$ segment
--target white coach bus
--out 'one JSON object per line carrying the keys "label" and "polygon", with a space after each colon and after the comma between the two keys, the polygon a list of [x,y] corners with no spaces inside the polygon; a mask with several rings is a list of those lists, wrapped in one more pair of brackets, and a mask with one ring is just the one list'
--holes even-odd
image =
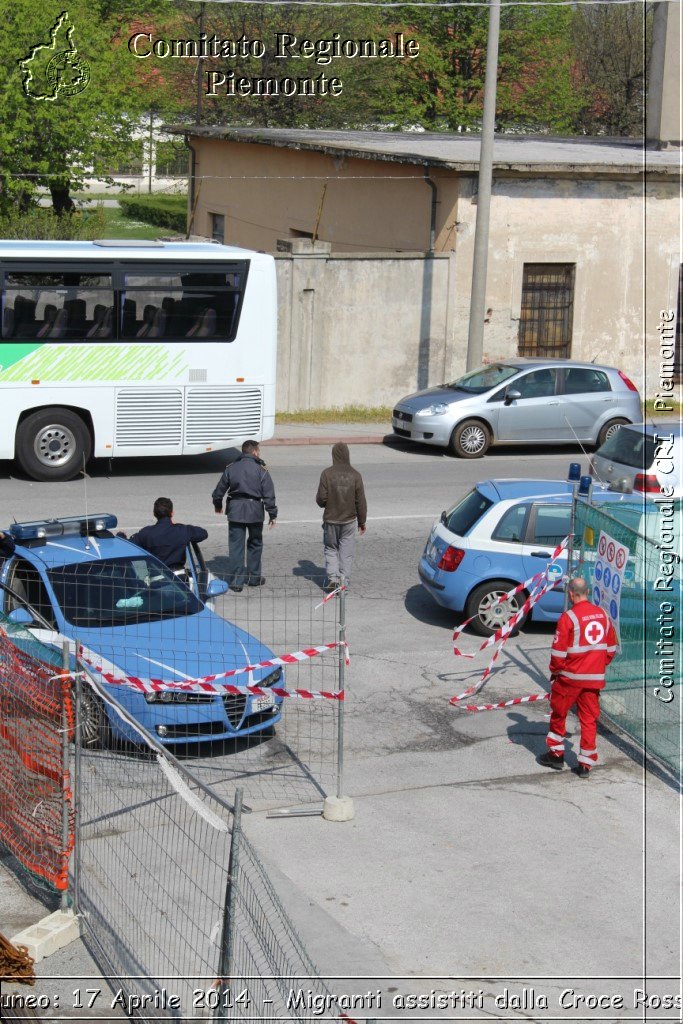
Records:
{"label": "white coach bus", "polygon": [[67,480],[77,475],[91,456],[101,457],[197,454],[272,435],[274,427],[277,315],[275,266],[272,256],[217,244],[105,241],[88,242],[0,241],[1,334],[0,355],[0,459],[16,459],[28,476],[38,480]]}

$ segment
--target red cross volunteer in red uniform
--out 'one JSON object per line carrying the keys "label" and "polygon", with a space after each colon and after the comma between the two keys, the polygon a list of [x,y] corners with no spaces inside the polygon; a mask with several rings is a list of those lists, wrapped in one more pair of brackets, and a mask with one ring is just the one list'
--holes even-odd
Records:
{"label": "red cross volunteer in red uniform", "polygon": [[599,691],[605,686],[605,670],[616,653],[617,641],[613,626],[605,611],[588,600],[588,586],[581,577],[570,580],[567,588],[571,606],[559,619],[551,650],[550,671],[552,684],[550,697],[551,713],[549,729],[546,741],[548,751],[538,759],[542,766],[559,769],[564,767],[564,744],[566,732],[566,717],[572,706],[576,704],[581,730],[581,739],[576,772],[581,778],[587,778],[598,757],[596,746],[597,724],[600,712]]}

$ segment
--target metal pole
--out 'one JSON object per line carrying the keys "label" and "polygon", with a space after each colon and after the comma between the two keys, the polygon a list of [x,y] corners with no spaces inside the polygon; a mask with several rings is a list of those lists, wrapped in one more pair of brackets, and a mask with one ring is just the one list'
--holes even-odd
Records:
{"label": "metal pole", "polygon": [[[68,780],[69,751],[68,747],[69,739],[69,724],[67,710],[67,703],[64,693],[66,680],[62,679],[61,684],[61,744],[62,764],[61,768],[62,782],[62,851],[65,855],[69,845],[69,831]],[[69,673],[70,669],[69,641],[64,639],[62,647],[62,669],[65,674]],[[62,910],[66,910],[68,906],[68,886],[61,893],[60,905]]]}
{"label": "metal pole", "polygon": [[337,702],[338,708],[337,712],[338,722],[337,745],[337,798],[342,798],[343,792],[344,745],[345,676],[346,658],[345,633],[346,623],[345,608],[346,592],[343,588],[339,594],[338,604],[339,610],[338,635],[339,644],[338,653],[338,688],[344,695],[344,699]]}
{"label": "metal pole", "polygon": [[[81,868],[81,841],[80,832],[81,810],[82,754],[81,731],[82,705],[82,678],[79,671],[78,658],[76,655],[75,671],[75,718],[74,741],[74,779],[73,783],[74,803],[74,829],[75,837],[73,867],[73,893],[74,909],[77,915],[79,912],[79,903]],[[78,641],[74,640],[75,650],[78,651]]]}
{"label": "metal pole", "polygon": [[489,17],[481,144],[480,149],[477,207],[473,260],[473,272],[468,333],[467,370],[472,370],[481,364],[483,355],[483,335],[486,306],[486,290],[493,152],[494,137],[500,18],[500,0],[489,0]]}
{"label": "metal pole", "polygon": [[[197,61],[197,78],[196,101],[196,124],[201,125],[202,107],[202,88],[203,84],[202,79],[202,64],[203,60],[202,56],[198,56]],[[205,3],[201,2],[199,6],[199,15],[198,22],[200,46],[201,51],[202,39],[204,31]]]}
{"label": "metal pole", "polygon": [[574,537],[576,514],[576,507],[578,491],[578,484],[574,483],[573,490],[570,516],[569,541],[567,551],[567,561],[566,580],[564,592],[564,597],[563,610],[566,611],[569,605],[569,596],[568,585],[571,578],[573,560]]}
{"label": "metal pole", "polygon": [[213,1015],[215,1020],[222,1021],[228,1019],[227,1011],[230,1007],[230,985],[233,975],[235,952],[237,877],[239,862],[239,851],[241,835],[241,817],[243,790],[239,787],[235,793],[232,833],[226,886],[221,948],[219,960],[218,1002]]}
{"label": "metal pole", "polygon": [[153,159],[154,148],[153,141],[154,115],[153,109],[151,110],[149,116],[149,133],[147,159],[148,167],[148,193],[152,194],[152,181]]}

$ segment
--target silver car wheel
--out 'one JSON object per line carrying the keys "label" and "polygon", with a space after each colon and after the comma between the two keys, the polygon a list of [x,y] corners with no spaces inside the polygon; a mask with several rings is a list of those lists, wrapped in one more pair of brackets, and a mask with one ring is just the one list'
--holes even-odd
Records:
{"label": "silver car wheel", "polygon": [[486,445],[487,440],[486,435],[482,427],[476,424],[471,424],[463,429],[460,435],[459,441],[460,445],[464,451],[471,455],[475,455],[481,452]]}
{"label": "silver car wheel", "polygon": [[617,422],[610,425],[605,433],[604,441],[608,440],[619,430],[621,426],[621,422]]}

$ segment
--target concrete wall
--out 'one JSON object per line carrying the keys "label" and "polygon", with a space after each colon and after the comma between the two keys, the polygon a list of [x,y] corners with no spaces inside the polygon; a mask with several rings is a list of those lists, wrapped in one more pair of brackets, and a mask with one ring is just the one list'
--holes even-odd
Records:
{"label": "concrete wall", "polygon": [[392,405],[401,395],[443,380],[452,358],[453,329],[450,302],[453,295],[454,257],[441,255],[431,258],[422,254],[391,255],[371,254],[356,256],[319,251],[312,254],[278,254],[276,259],[279,295],[277,410],[286,411],[349,405]]}

